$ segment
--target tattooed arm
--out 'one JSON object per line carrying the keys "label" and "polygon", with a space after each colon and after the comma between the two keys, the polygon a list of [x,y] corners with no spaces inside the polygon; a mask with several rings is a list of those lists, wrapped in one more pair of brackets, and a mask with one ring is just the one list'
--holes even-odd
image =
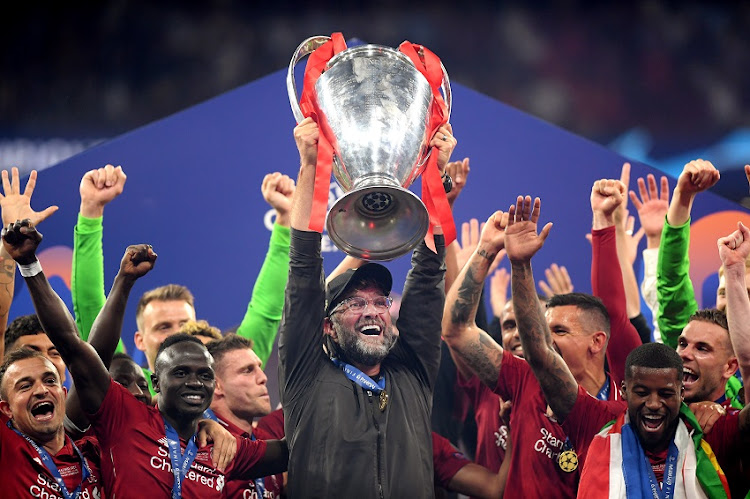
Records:
{"label": "tattooed arm", "polygon": [[506,232],[506,250],[511,263],[511,286],[517,325],[525,357],[541,386],[547,402],[559,421],[564,420],[573,408],[578,394],[578,384],[561,356],[555,349],[551,334],[537,297],[531,265],[531,259],[542,246],[551,228],[551,224],[547,224],[537,235],[537,223],[540,211],[540,201],[537,197],[533,203],[529,195],[524,198],[519,196],[516,205],[510,207]]}
{"label": "tattooed arm", "polygon": [[[18,220],[28,218],[35,224],[39,224],[57,210],[57,206],[51,206],[40,212],[36,212],[31,208],[30,203],[36,185],[37,171],[31,170],[25,189],[21,192],[20,174],[18,168],[12,168],[10,176],[6,170],[2,170],[2,194],[0,194],[0,208],[3,226],[6,227]],[[10,309],[14,294],[15,262],[3,247],[0,251],[0,360],[4,355],[4,335],[7,327]]]}
{"label": "tattooed arm", "polygon": [[4,336],[7,328],[10,309],[14,294],[15,268],[15,263],[11,257],[4,248],[0,248],[0,359],[4,359]]}
{"label": "tattooed arm", "polygon": [[475,317],[485,279],[498,252],[504,248],[504,228],[507,215],[499,211],[490,217],[484,228],[478,245],[447,294],[443,318],[443,339],[450,348],[452,356],[461,364],[472,370],[484,384],[494,389],[499,375],[503,352],[502,348],[484,331],[475,324]]}

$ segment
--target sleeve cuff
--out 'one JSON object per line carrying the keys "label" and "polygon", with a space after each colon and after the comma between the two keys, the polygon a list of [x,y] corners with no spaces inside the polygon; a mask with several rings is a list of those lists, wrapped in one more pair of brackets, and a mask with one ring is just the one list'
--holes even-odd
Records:
{"label": "sleeve cuff", "polygon": [[284,226],[274,223],[272,230],[271,238],[270,243],[274,245],[282,245],[287,247],[290,245],[291,229],[288,227]]}
{"label": "sleeve cuff", "polygon": [[77,221],[76,229],[79,233],[82,232],[92,232],[101,231],[103,227],[103,217],[89,218],[85,217],[79,213]]}

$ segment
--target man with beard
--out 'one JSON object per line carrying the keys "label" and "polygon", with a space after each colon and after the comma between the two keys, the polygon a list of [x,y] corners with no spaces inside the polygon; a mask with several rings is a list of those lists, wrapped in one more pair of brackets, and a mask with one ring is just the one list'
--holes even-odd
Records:
{"label": "man with beard", "polygon": [[[199,421],[210,404],[214,389],[213,360],[201,341],[189,335],[173,335],[164,342],[157,353],[153,382],[158,395],[158,408],[148,407],[134,398],[126,388],[113,381],[94,348],[80,338],[74,322],[64,304],[51,287],[35,254],[42,237],[27,219],[3,228],[3,242],[6,250],[17,263],[27,285],[40,321],[68,366],[79,396],[81,407],[88,417],[101,446],[103,483],[109,495],[127,497],[147,491],[162,497],[174,496],[221,497],[225,479],[251,478],[282,470],[286,460],[285,444],[277,441],[267,442],[236,438],[237,455],[225,471],[214,466],[211,453],[222,454],[225,450],[204,446],[197,438]],[[149,258],[140,260],[138,264],[145,271],[152,266],[156,256],[148,247]]]}
{"label": "man with beard", "polygon": [[[435,228],[436,254],[422,244],[414,251],[411,270],[406,280],[397,329],[393,326],[389,311],[392,280],[389,271],[381,265],[371,263],[337,276],[324,288],[320,233],[309,230],[317,157],[318,125],[308,117],[295,128],[294,135],[300,154],[301,164],[292,206],[291,225],[290,271],[279,338],[280,365],[279,373],[286,432],[290,450],[288,491],[289,497],[349,497],[370,498],[397,497],[434,498],[430,414],[432,394],[440,360],[440,323],[444,298],[444,242],[441,229]],[[449,125],[443,125],[429,143],[439,155],[438,168],[444,168],[456,143]]]}

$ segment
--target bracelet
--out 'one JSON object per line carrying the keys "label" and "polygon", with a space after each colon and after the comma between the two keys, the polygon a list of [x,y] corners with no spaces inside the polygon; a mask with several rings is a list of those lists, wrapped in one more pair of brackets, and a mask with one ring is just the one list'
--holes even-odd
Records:
{"label": "bracelet", "polygon": [[39,261],[37,260],[27,265],[17,264],[18,268],[20,272],[23,277],[32,277],[42,272],[42,267]]}

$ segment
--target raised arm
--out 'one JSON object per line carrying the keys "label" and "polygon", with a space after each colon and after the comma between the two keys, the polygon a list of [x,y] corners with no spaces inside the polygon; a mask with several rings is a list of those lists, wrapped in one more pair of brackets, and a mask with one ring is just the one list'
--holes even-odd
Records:
{"label": "raised arm", "polygon": [[547,402],[559,421],[564,420],[574,406],[578,391],[578,384],[560,354],[556,351],[548,325],[536,295],[531,263],[531,259],[541,248],[551,229],[550,222],[537,234],[537,223],[539,218],[541,203],[538,197],[533,202],[530,196],[523,197],[519,196],[515,205],[510,206],[505,241],[506,249],[511,265],[511,286],[517,325],[525,357],[540,384]]}
{"label": "raised arm", "polygon": [[658,257],[658,251],[669,205],[669,191],[668,180],[666,176],[662,176],[660,180],[660,191],[657,191],[657,184],[654,175],[649,174],[646,180],[640,177],[637,181],[640,199],[632,189],[629,194],[631,200],[638,213],[640,224],[644,231],[647,241],[647,248],[643,251],[644,271],[644,276],[641,286],[641,292],[644,300],[652,312],[654,331],[654,337],[660,339],[660,333],[658,327],[657,316],[659,309],[656,286]]}
{"label": "raised arm", "polygon": [[[104,305],[93,324],[88,342],[96,351],[105,366],[108,370],[120,339],[125,311],[130,293],[137,279],[143,276],[153,268],[157,257],[150,245],[142,244],[127,247],[121,262],[119,271],[115,278],[109,295]],[[75,384],[71,389],[66,402],[66,415],[78,429],[86,428],[89,424],[85,414],[81,407],[80,397]]]}
{"label": "raised arm", "polygon": [[637,281],[633,267],[637,254],[639,243],[645,232],[642,227],[634,234],[634,217],[630,216],[627,207],[627,194],[629,186],[631,164],[626,162],[622,166],[620,181],[624,186],[623,201],[615,211],[614,215],[618,261],[625,293],[627,312],[628,318],[634,318],[640,315],[640,298]]}
{"label": "raised arm", "polygon": [[279,332],[279,380],[284,404],[304,394],[311,379],[315,377],[322,343],[325,299],[321,250],[321,234],[309,230],[310,213],[312,204],[317,156],[318,126],[312,119],[307,118],[295,127],[294,136],[300,156],[300,168],[296,187],[292,200],[290,217],[291,225],[289,276],[285,292],[284,307]]}
{"label": "raised arm", "polygon": [[[85,173],[80,182],[79,190],[81,199],[77,224],[74,229],[74,241],[71,280],[71,291],[73,307],[77,326],[82,338],[87,340],[94,321],[105,302],[102,238],[103,234],[103,214],[105,206],[122,193],[127,177],[120,166],[116,167],[108,164],[104,167],[91,170]],[[118,337],[118,351],[125,351],[124,346]]]}
{"label": "raised arm", "polygon": [[261,188],[264,199],[276,211],[276,218],[269,243],[268,251],[252,291],[252,296],[245,315],[236,333],[252,341],[254,350],[264,366],[271,354],[283,311],[284,295],[289,270],[290,220],[291,201],[295,188],[294,180],[278,172],[265,175]]}
{"label": "raised arm", "polygon": [[451,350],[452,356],[475,373],[481,381],[491,388],[496,386],[501,368],[503,349],[484,331],[476,325],[475,317],[484,282],[497,255],[504,248],[505,228],[508,215],[498,210],[488,219],[482,231],[478,245],[459,273],[455,283],[448,291],[443,314],[442,327],[443,338]]}
{"label": "raised arm", "polygon": [[601,298],[610,316],[610,337],[607,350],[610,372],[618,383],[624,379],[626,356],[635,348],[641,344],[640,336],[628,318],[626,292],[622,277],[616,241],[617,233],[616,214],[624,202],[626,189],[622,181],[603,179],[593,183],[590,200],[593,215],[592,230],[592,286],[593,294]]}
{"label": "raised arm", "polygon": [[744,388],[746,401],[750,400],[750,347],[750,298],[747,293],[745,272],[745,261],[750,253],[750,230],[740,222],[736,231],[729,235],[721,238],[717,241],[720,257],[725,270],[727,306],[727,316],[731,340],[734,352],[737,357],[742,377],[745,381]]}
{"label": "raised arm", "polygon": [[95,413],[101,405],[110,383],[109,374],[93,347],[80,338],[74,321],[64,303],[51,287],[42,270],[36,255],[36,250],[42,238],[30,221],[26,219],[5,227],[2,232],[3,243],[7,251],[16,262],[29,290],[36,312],[45,332],[56,347],[68,367],[79,393],[83,410],[88,413]]}
{"label": "raised arm", "polygon": [[300,155],[300,168],[297,180],[297,186],[292,201],[292,206],[290,218],[291,228],[301,231],[309,231],[310,216],[312,209],[313,194],[317,159],[317,147],[319,135],[318,125],[310,118],[306,118],[294,128],[294,136]]}
{"label": "raised arm", "polygon": [[[2,170],[2,178],[3,194],[0,194],[0,208],[2,212],[3,227],[18,220],[29,218],[33,223],[38,224],[57,210],[58,206],[51,206],[40,212],[35,212],[30,206],[31,198],[37,181],[37,172],[33,170],[22,194],[20,187],[20,176],[17,168],[12,168],[11,179],[6,170]],[[4,358],[4,335],[7,328],[10,309],[14,294],[15,272],[15,265],[11,257],[4,248],[0,248],[0,298],[0,359]]]}
{"label": "raised arm", "polygon": [[688,254],[690,231],[690,215],[695,195],[713,186],[719,179],[719,172],[710,162],[699,159],[686,164],[678,180],[669,206],[660,244],[657,273],[657,293],[660,311],[657,315],[658,324],[664,343],[676,349],[679,335],[691,316],[698,308],[689,274],[690,263]]}

